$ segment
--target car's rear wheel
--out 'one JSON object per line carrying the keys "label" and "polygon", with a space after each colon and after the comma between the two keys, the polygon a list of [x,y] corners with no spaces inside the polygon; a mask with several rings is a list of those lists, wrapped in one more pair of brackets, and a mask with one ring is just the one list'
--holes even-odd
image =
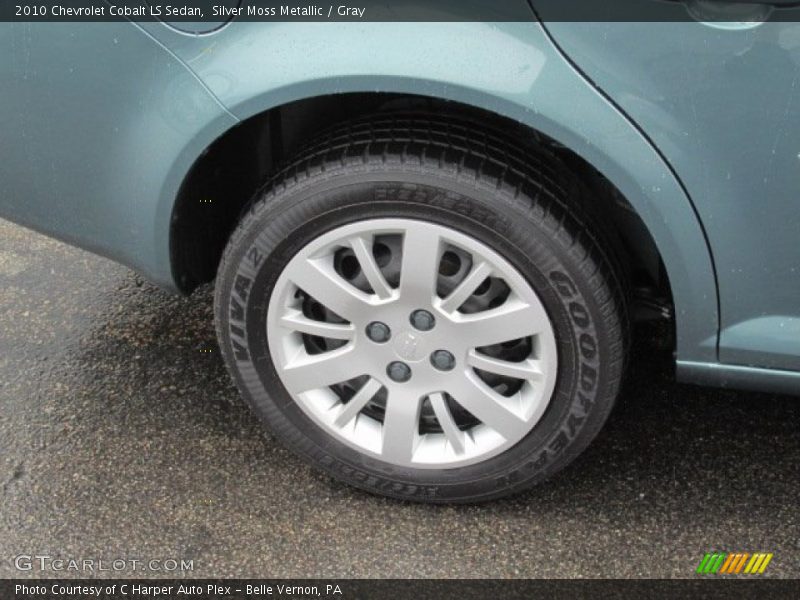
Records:
{"label": "car's rear wheel", "polygon": [[451,120],[390,116],[342,126],[302,154],[294,165],[268,184],[232,236],[219,270],[216,298],[218,332],[226,361],[243,395],[275,434],[297,452],[341,480],[371,491],[397,497],[440,502],[486,500],[526,488],[566,465],[589,443],[607,417],[619,387],[625,351],[626,317],[622,289],[596,227],[583,215],[574,197],[581,188],[556,158],[544,152],[522,152],[500,134],[477,133],[474,124]]}

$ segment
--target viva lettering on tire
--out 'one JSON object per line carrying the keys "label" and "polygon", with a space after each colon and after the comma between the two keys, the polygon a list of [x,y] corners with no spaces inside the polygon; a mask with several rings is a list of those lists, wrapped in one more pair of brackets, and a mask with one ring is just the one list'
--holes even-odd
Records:
{"label": "viva lettering on tire", "polygon": [[395,497],[437,502],[478,502],[518,492],[552,475],[573,459],[593,438],[609,414],[619,387],[626,348],[625,288],[600,230],[581,209],[573,174],[544,148],[519,149],[507,137],[463,120],[391,114],[339,126],[298,155],[296,161],[266,184],[231,238],[219,270],[216,294],[217,328],[226,362],[245,398],[276,436],[304,458],[338,478],[366,490]]}

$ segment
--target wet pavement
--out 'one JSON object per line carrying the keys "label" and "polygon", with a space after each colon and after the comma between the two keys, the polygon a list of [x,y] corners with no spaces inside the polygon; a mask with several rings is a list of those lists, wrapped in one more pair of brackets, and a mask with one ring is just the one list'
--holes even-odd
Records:
{"label": "wet pavement", "polygon": [[[553,480],[519,497],[480,506],[423,506],[372,497],[319,474],[278,445],[251,415],[231,383],[215,345],[210,287],[184,299],[166,294],[123,267],[0,220],[0,577],[78,575],[82,573],[16,570],[14,556],[39,554],[64,559],[192,560],[194,577],[689,577],[706,551],[774,552],[767,576],[800,577],[800,436],[800,398],[699,388],[674,383],[669,350],[657,329],[640,332],[625,389],[605,429],[585,454]],[[164,576],[163,571],[124,571],[127,576]]]}

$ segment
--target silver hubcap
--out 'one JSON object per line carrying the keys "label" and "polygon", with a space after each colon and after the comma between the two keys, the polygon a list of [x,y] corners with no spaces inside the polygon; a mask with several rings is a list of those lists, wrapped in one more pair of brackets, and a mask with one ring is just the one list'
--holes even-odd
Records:
{"label": "silver hubcap", "polygon": [[546,311],[531,286],[509,262],[480,241],[446,227],[412,219],[374,219],[340,227],[313,241],[294,256],[281,274],[269,302],[267,327],[270,352],[284,386],[302,409],[323,430],[357,450],[394,465],[418,468],[451,468],[481,462],[506,450],[521,440],[542,417],[556,384],[557,357],[554,333]]}

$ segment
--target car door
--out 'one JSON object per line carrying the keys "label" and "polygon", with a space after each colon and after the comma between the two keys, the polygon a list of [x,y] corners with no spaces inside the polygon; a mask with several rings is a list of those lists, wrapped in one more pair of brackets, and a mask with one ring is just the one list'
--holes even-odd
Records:
{"label": "car door", "polygon": [[[568,14],[558,0],[533,0],[534,6],[552,38],[566,56],[641,128],[671,165],[686,188],[703,225],[715,263],[720,302],[719,360],[723,363],[800,371],[800,176],[800,22],[800,10],[776,9],[771,5],[705,2],[661,3],[645,22],[581,22],[580,8]],[[615,18],[642,18],[643,1],[616,5]]]}

